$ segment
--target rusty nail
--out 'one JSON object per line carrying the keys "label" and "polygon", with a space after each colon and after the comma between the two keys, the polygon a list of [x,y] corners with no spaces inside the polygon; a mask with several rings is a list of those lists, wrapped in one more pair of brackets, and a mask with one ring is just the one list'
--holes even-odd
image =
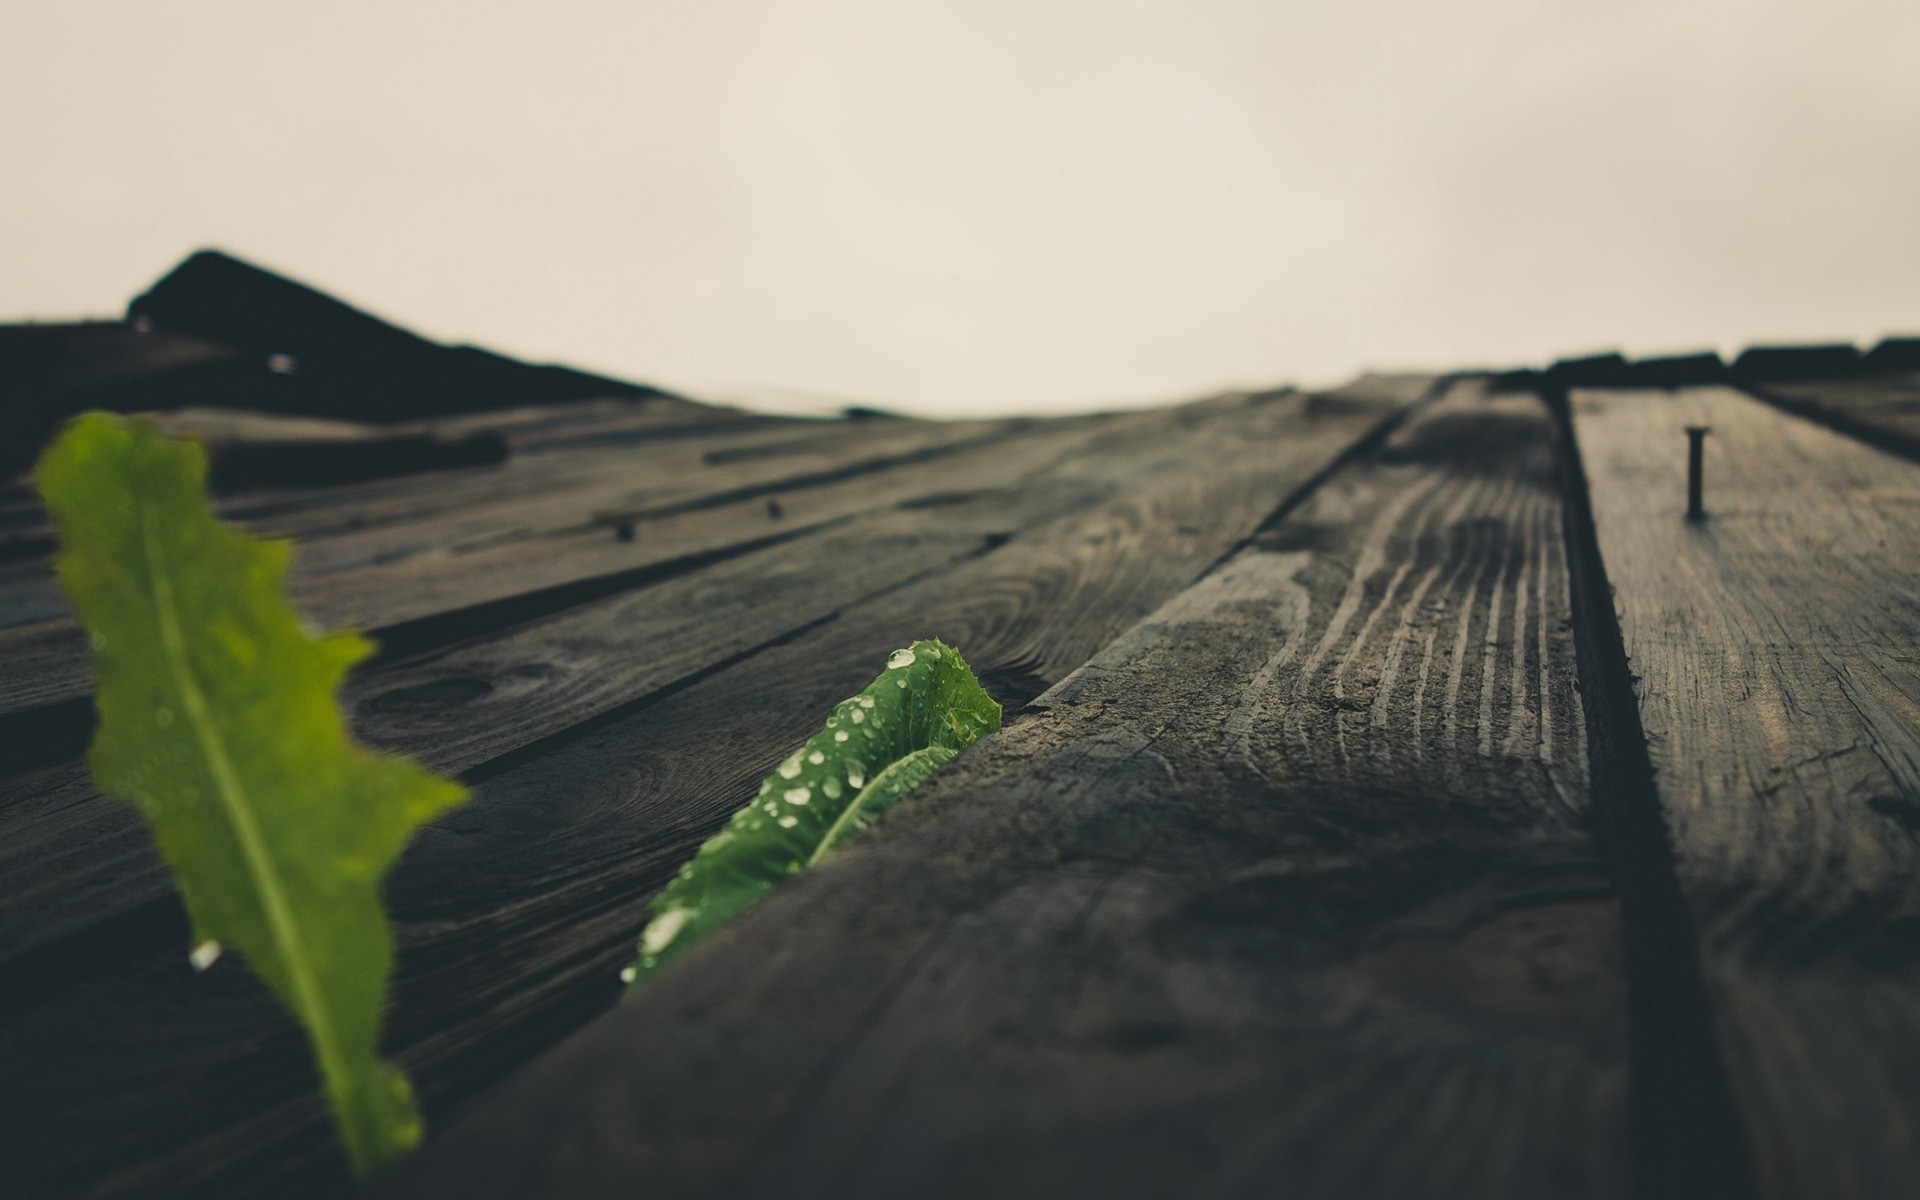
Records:
{"label": "rusty nail", "polygon": [[1703,440],[1711,428],[1705,426],[1689,426],[1684,429],[1689,440],[1688,453],[1688,497],[1687,520],[1695,523],[1706,518],[1702,499]]}

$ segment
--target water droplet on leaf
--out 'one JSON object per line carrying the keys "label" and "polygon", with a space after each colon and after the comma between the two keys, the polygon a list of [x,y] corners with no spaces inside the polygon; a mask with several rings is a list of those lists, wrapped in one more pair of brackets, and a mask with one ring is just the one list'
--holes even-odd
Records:
{"label": "water droplet on leaf", "polygon": [[655,956],[672,943],[693,915],[693,910],[677,907],[669,909],[650,922],[642,934],[642,953]]}

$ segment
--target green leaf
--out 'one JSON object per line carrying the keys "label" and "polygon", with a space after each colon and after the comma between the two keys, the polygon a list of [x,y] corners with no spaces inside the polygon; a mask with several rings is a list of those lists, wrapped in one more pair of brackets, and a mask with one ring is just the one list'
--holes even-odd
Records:
{"label": "green leaf", "polygon": [[835,707],[825,726],[764,779],[757,797],[733,816],[728,826],[708,841],[653,903],[654,916],[642,934],[638,962],[624,974],[635,985],[864,827],[972,741],[1001,727],[1001,708],[986,694],[957,652],[937,640],[925,640],[893,653],[884,672],[865,691]]}
{"label": "green leaf", "polygon": [[283,597],[291,543],[257,540],[216,520],[204,497],[205,457],[199,445],[165,439],[150,425],[92,412],[74,421],[40,461],[36,480],[60,535],[55,569],[91,636],[100,722],[88,755],[95,784],[139,809],[174,876],[195,931],[194,966],[204,969],[224,944],[238,950],[304,1026],[351,1166],[363,1179],[418,1144],[423,1129],[405,1076],[378,1058],[377,1045],[393,952],[377,889],[417,825],[465,798],[459,784],[432,776],[412,760],[377,755],[351,742],[333,695],[347,670],[374,648],[355,633],[316,636]]}

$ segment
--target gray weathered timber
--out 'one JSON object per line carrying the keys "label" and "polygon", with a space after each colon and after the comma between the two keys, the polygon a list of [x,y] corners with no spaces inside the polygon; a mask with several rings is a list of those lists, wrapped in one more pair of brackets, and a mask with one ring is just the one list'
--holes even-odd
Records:
{"label": "gray weathered timber", "polygon": [[[309,488],[243,495],[215,505],[222,516],[262,535],[298,537],[305,551],[295,567],[297,577],[397,560],[423,552],[442,551],[492,535],[521,533],[584,522],[596,499],[622,499],[652,489],[692,489],[718,475],[704,462],[703,447],[791,440],[791,427],[738,420],[699,426],[704,436],[604,447],[580,446],[565,454],[517,454],[498,465],[368,482],[350,487]],[[52,546],[52,531],[37,516],[35,527],[23,531],[34,551],[0,564],[0,630],[67,616],[64,599],[47,575],[45,560]],[[442,529],[445,543],[409,536],[417,529]],[[541,522],[539,505],[553,514]]]}
{"label": "gray weathered timber", "polygon": [[[1627,1188],[1624,1015],[1616,908],[1584,829],[1586,780],[1551,424],[1532,400],[1481,401],[1475,388],[1418,417],[1371,460],[1347,469],[920,789],[875,831],[693,951],[639,995],[530,1069],[400,1172],[382,1194],[397,1196],[1294,1196],[1621,1197]],[[691,693],[678,721],[741,719]],[[723,782],[737,798],[751,782],[744,769]]]}
{"label": "gray weathered timber", "polygon": [[[435,421],[382,430],[386,436],[400,430],[454,441],[481,432],[501,438],[510,447],[507,461],[494,467],[365,480],[351,484],[266,487],[214,499],[217,511],[258,530],[315,539],[413,520],[519,496],[536,496],[579,480],[622,460],[688,458],[675,444],[691,440],[712,447],[792,440],[798,430],[843,423],[766,416],[685,404],[663,412],[650,401],[569,406],[544,415],[539,426],[520,429],[502,422]],[[20,501],[0,514],[0,622],[16,623],[14,587],[30,573],[52,538],[43,510],[23,477]],[[338,424],[267,414],[185,409],[163,421],[184,431],[199,423],[211,429],[297,432],[314,423],[326,428]]]}
{"label": "gray weathered timber", "polygon": [[1754,387],[1754,393],[1770,402],[1911,458],[1920,459],[1920,373],[1898,373],[1881,376],[1801,383],[1783,382]]}
{"label": "gray weathered timber", "polygon": [[[1920,853],[1920,467],[1722,388],[1675,394],[1575,392],[1572,405],[1595,524],[1681,888],[1690,906],[1718,1040],[1763,1195],[1778,1200],[1920,1196]],[[1685,523],[1685,425],[1706,425],[1703,523]]]}
{"label": "gray weathered timber", "polygon": [[[1104,422],[1065,421],[946,462],[937,479],[906,469],[866,478],[851,494],[830,497],[848,512],[814,510],[812,498],[795,500],[795,521],[856,515],[845,528],[830,528],[516,628],[354,677],[342,696],[364,738],[459,775],[659,691],[829,618],[842,608],[979,554],[988,541],[1094,504],[1207,456],[1226,472],[1260,469],[1257,432],[1305,404],[1302,396],[1273,411],[1213,403]],[[172,887],[130,808],[95,798],[78,764],[0,786],[0,871],[11,885],[0,903],[0,961],[165,895]],[[1364,426],[1324,421],[1320,437],[1353,442]],[[945,504],[900,509],[894,505],[943,490]],[[707,522],[707,538],[723,537],[721,525]],[[603,531],[596,545],[619,546]]]}
{"label": "gray weathered timber", "polygon": [[[1127,456],[1086,455],[1061,460],[1063,476],[1124,475],[1121,492],[1091,508],[1061,516],[925,579],[863,600],[823,624],[595,723],[484,779],[459,819],[425,831],[388,888],[402,954],[389,1043],[415,1073],[434,1119],[611,1003],[650,896],[833,702],[866,684],[889,648],[928,630],[961,643],[996,692],[1014,705],[1053,682],[1199,575],[1400,408],[1404,386],[1390,400],[1355,391],[1330,399],[1294,396],[1234,397],[1160,414]],[[0,1082],[0,1105],[36,1114],[18,1169],[49,1192],[136,1196],[231,1194],[249,1182],[282,1196],[340,1193],[338,1157],[301,1066],[303,1049],[285,1017],[238,963],[196,978],[184,967],[177,915],[112,934],[111,952],[76,938],[35,959],[58,966],[0,1026],[0,1055],[18,1069]],[[951,497],[966,488],[953,477],[938,489]],[[158,1023],[172,1032],[160,1041],[143,1033]],[[932,519],[947,503],[912,510]]]}
{"label": "gray weathered timber", "polygon": [[[795,498],[793,520],[814,533],[518,627],[356,676],[342,694],[363,735],[378,745],[415,755],[440,772],[465,773],[821,621],[849,605],[980,552],[985,538],[1002,537],[1109,498],[1130,484],[1242,442],[1274,415],[1239,406],[1202,405],[1193,410],[1154,411],[1111,422],[1061,421],[1013,441],[952,458],[936,481],[908,469],[841,482],[825,495]],[[0,872],[10,883],[0,902],[0,961],[166,895],[172,887],[138,817],[128,807],[95,798],[83,769],[72,764],[0,785]],[[692,531],[715,541],[728,536],[724,520],[763,526],[763,513],[727,510]],[[580,551],[622,550],[604,530]],[[911,501],[944,490],[947,501],[927,509]],[[510,579],[539,571],[535,563],[495,572]]]}
{"label": "gray weathered timber", "polygon": [[[699,444],[669,443],[667,453],[604,455],[589,469],[575,465],[559,477],[549,472],[525,486],[528,469],[499,468],[497,479],[476,470],[469,486],[499,492],[449,510],[438,507],[420,519],[375,520],[363,507],[329,536],[310,538],[296,562],[292,592],[297,602],[326,622],[377,626],[412,619],[458,602],[477,603],[580,577],[581,569],[553,552],[573,536],[589,532],[597,543],[614,530],[595,519],[611,508],[625,508],[651,534],[657,520],[744,505],[763,517],[766,496],[793,494],[1003,441],[1025,430],[1031,422],[844,422],[838,439],[809,439],[803,451],[716,468],[704,462]],[[0,631],[0,654],[32,655],[39,694],[48,694],[54,679],[74,687],[74,668],[46,660],[49,645],[75,658],[81,643],[68,621],[51,619],[66,612],[65,600],[42,567],[39,577],[16,582],[0,600],[16,627]],[[413,577],[422,562],[438,587],[423,597]],[[0,690],[0,713],[19,706],[11,689]],[[501,572],[503,560],[529,569],[519,575]]]}
{"label": "gray weathered timber", "polygon": [[[636,521],[631,542],[591,520],[592,508],[577,496],[572,510],[580,517],[572,526],[435,552],[430,534],[413,530],[416,551],[401,560],[294,580],[293,598],[321,624],[367,627],[390,653],[398,642],[410,652],[489,632],[666,575],[680,573],[889,503],[940,498],[926,457],[917,453],[844,462],[845,471],[780,476],[779,515],[774,515],[758,483],[741,490],[719,482],[701,495],[712,503],[678,503]],[[83,638],[71,622],[60,620],[0,632],[0,653],[16,670],[0,683],[0,720],[42,721],[80,736],[63,753],[77,755],[86,730],[84,707],[71,716],[92,687]],[[1004,446],[1002,436],[970,434],[964,439],[921,434],[921,450],[965,472],[968,459]],[[1076,418],[1050,423],[1034,433],[1042,439],[1075,437],[1102,418]]]}

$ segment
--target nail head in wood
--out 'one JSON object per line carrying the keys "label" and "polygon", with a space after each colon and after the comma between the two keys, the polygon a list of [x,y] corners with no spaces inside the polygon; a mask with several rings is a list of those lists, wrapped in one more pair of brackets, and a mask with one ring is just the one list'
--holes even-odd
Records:
{"label": "nail head in wood", "polygon": [[1703,506],[1702,495],[1703,441],[1711,427],[1705,426],[1686,426],[1685,431],[1688,438],[1688,498],[1687,521],[1703,521],[1706,515]]}

